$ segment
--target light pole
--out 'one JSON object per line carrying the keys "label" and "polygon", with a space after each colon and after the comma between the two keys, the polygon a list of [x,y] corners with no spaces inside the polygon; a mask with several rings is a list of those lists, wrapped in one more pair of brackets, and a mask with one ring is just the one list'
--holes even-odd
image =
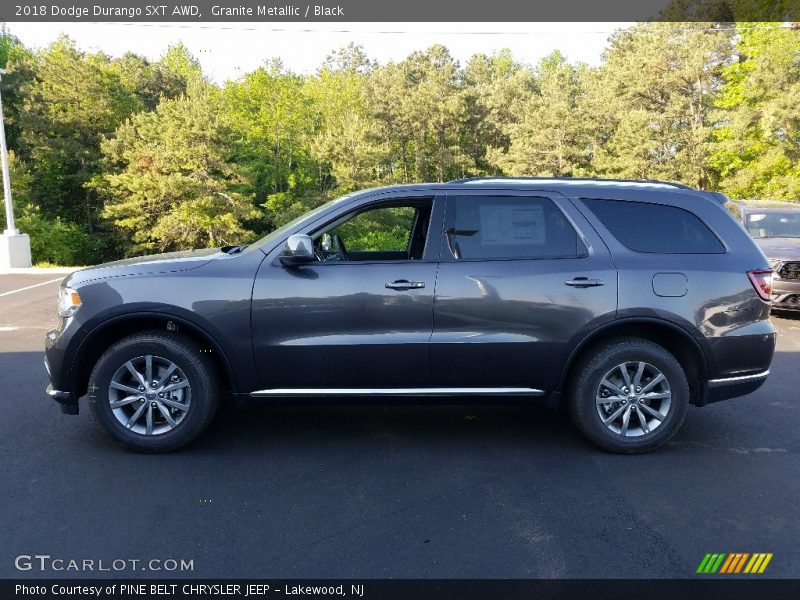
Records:
{"label": "light pole", "polygon": [[[0,238],[0,269],[6,268],[31,267],[31,261],[30,240],[28,235],[20,233],[15,227],[6,142],[3,115],[2,99],[0,94],[0,161],[2,165],[2,172],[6,220],[6,228]],[[5,73],[5,69],[0,69],[0,83]]]}

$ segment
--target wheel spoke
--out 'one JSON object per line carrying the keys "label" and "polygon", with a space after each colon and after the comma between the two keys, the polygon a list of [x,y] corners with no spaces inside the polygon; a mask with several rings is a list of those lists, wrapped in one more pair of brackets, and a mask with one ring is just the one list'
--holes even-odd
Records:
{"label": "wheel spoke", "polygon": [[617,410],[608,417],[603,419],[604,424],[608,424],[612,422],[622,414],[628,407],[624,405]]}
{"label": "wheel spoke", "polygon": [[650,432],[644,413],[640,410],[636,410],[636,412],[642,431],[646,434]]}
{"label": "wheel spoke", "polygon": [[667,399],[671,398],[671,392],[651,392],[641,396],[646,400],[660,400]]}
{"label": "wheel spoke", "polygon": [[178,409],[185,412],[189,410],[189,405],[178,402],[170,399],[163,398],[158,401],[169,407]]}
{"label": "wheel spoke", "polygon": [[656,385],[665,379],[664,375],[660,372],[656,377],[651,380],[646,386],[644,386],[641,393],[646,393],[650,390]]}
{"label": "wheel spoke", "polygon": [[153,381],[153,377],[152,360],[153,359],[152,355],[146,355],[145,359],[146,367],[145,376],[145,380],[148,385]]}
{"label": "wheel spoke", "polygon": [[626,386],[630,389],[631,385],[632,385],[630,375],[627,367],[627,363],[623,363],[618,367],[622,374]]}
{"label": "wheel spoke", "polygon": [[134,413],[126,423],[126,428],[131,429],[139,419],[144,412],[149,403],[143,403]]}
{"label": "wheel spoke", "polygon": [[664,420],[665,416],[651,407],[645,404],[640,405],[640,410],[644,411],[656,419],[660,422]]}
{"label": "wheel spoke", "polygon": [[187,380],[183,380],[166,386],[158,391],[165,393],[189,386],[189,382]]}
{"label": "wheel spoke", "polygon": [[152,435],[153,431],[153,407],[151,402],[147,402],[146,426],[145,435]]}
{"label": "wheel spoke", "polygon": [[633,385],[637,387],[641,385],[641,380],[645,367],[645,363],[639,361],[637,371],[634,377],[633,381]]}
{"label": "wheel spoke", "polygon": [[177,365],[171,362],[170,365],[161,377],[158,383],[158,387],[162,387],[167,381],[171,375],[176,369]]}
{"label": "wheel spoke", "polygon": [[140,396],[136,395],[131,395],[133,396],[128,396],[120,400],[110,402],[110,407],[113,409],[119,408],[123,406],[127,405],[139,400]]}
{"label": "wheel spoke", "polygon": [[596,396],[596,403],[599,405],[606,404],[614,402],[620,402],[626,398],[623,396],[614,395],[606,397]]}
{"label": "wheel spoke", "polygon": [[623,416],[622,423],[620,430],[620,434],[624,436],[627,435],[629,425],[631,409],[630,405],[629,405]]}
{"label": "wheel spoke", "polygon": [[621,388],[617,386],[611,382],[606,378],[601,381],[601,385],[602,385],[610,389],[620,396],[624,396],[626,395]]}
{"label": "wheel spoke", "polygon": [[136,370],[133,365],[131,361],[128,361],[125,365],[128,370],[131,374],[141,385],[146,386],[146,383],[143,375]]}
{"label": "wheel spoke", "polygon": [[157,406],[160,412],[167,422],[170,428],[173,428],[177,426],[177,424],[173,418],[169,411],[162,403],[158,401]]}
{"label": "wheel spoke", "polygon": [[138,389],[119,383],[115,381],[112,381],[109,386],[110,387],[119,390],[127,392],[130,394],[140,395],[142,393]]}

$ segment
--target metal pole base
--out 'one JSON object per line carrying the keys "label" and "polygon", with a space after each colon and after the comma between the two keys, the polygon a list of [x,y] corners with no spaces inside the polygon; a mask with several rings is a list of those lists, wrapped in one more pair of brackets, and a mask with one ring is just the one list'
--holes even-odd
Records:
{"label": "metal pole base", "polygon": [[30,239],[28,235],[14,230],[5,230],[0,237],[0,269],[19,268],[27,268],[32,266],[31,257]]}

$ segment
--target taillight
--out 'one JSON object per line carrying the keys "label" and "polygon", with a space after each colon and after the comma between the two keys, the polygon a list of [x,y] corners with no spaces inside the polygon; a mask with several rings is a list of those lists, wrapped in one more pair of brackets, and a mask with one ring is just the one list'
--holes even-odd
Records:
{"label": "taillight", "polygon": [[747,273],[751,283],[762,300],[770,301],[772,289],[772,270],[754,270]]}

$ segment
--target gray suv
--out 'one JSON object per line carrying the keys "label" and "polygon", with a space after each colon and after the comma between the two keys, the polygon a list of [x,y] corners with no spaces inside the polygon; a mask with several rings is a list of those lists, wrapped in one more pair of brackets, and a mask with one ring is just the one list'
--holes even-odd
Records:
{"label": "gray suv", "polygon": [[772,305],[774,309],[785,309],[796,310],[800,309],[800,204],[787,202],[759,202],[738,205],[740,217],[743,224],[767,257],[773,269]]}
{"label": "gray suv", "polygon": [[649,451],[666,442],[681,426],[690,403],[699,406],[753,392],[766,381],[775,345],[775,330],[769,320],[772,270],[764,254],[725,208],[725,196],[656,181],[473,178],[441,184],[404,185],[368,190],[329,202],[250,245],[172,253],[113,262],[75,272],[61,283],[58,311],[61,325],[46,335],[46,364],[51,382],[47,392],[67,414],[77,414],[84,395],[97,419],[113,438],[132,449],[148,452],[173,450],[195,439],[207,427],[221,401],[346,402],[360,396],[361,401],[458,402],[469,396],[489,403],[512,400],[567,406],[577,426],[595,445],[621,454]]}

